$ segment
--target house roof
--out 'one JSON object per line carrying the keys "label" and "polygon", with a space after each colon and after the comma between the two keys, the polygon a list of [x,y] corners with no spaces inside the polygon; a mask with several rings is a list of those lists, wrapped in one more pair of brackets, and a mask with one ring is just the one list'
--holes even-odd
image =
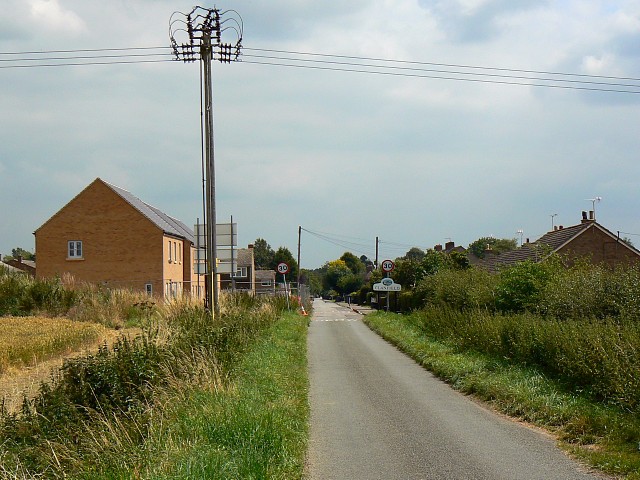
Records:
{"label": "house roof", "polygon": [[257,270],[256,269],[255,274],[256,281],[269,280],[274,280],[275,278],[276,272],[273,270]]}
{"label": "house roof", "polygon": [[254,258],[253,253],[253,249],[247,248],[241,248],[237,250],[238,257],[237,255],[237,266],[244,266],[249,267],[253,266],[253,262]]}
{"label": "house roof", "polygon": [[148,204],[126,190],[106,182],[100,179],[96,179],[101,181],[152,222],[165,233],[184,238],[195,244],[195,239],[193,231],[182,222],[164,213],[160,210]]}
{"label": "house roof", "polygon": [[[148,204],[126,190],[111,184],[97,177],[94,181],[79,193],[70,201],[66,204],[68,205],[96,183],[101,183],[119,196],[166,234],[185,239],[195,244],[195,237],[193,231],[182,222],[164,213],[159,209]],[[34,232],[35,233],[59,214],[67,206],[65,205]]]}
{"label": "house roof", "polygon": [[0,261],[0,268],[4,268],[10,272],[17,273],[25,273],[24,271],[14,267],[13,266],[8,264],[3,261]]}
{"label": "house roof", "polygon": [[[607,234],[612,238],[618,240],[617,236],[601,225],[594,221],[587,221],[570,227],[555,229],[545,234],[536,241],[531,243],[527,243],[514,250],[508,251],[498,255],[487,255],[481,264],[491,271],[495,271],[505,265],[511,265],[515,263],[527,260],[540,261],[551,253],[557,252],[567,244],[591,228],[596,228]],[[624,246],[640,256],[640,251],[624,242],[619,242]]]}

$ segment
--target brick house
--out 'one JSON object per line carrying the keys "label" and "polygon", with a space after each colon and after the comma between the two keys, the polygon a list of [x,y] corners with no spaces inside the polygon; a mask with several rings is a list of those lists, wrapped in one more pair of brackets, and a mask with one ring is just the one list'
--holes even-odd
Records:
{"label": "brick house", "polygon": [[256,283],[255,274],[255,266],[253,245],[249,245],[248,248],[241,248],[237,249],[237,258],[235,264],[235,273],[232,279],[230,274],[226,273],[220,274],[220,283],[221,289],[228,290],[233,289],[235,284],[235,290],[247,292],[253,295],[256,293],[255,287]]}
{"label": "brick house", "polygon": [[255,275],[256,286],[255,284],[256,295],[275,295],[276,289],[276,272],[273,270],[256,270]]}
{"label": "brick house", "polygon": [[520,261],[530,260],[536,262],[542,261],[552,253],[556,253],[564,257],[570,264],[581,258],[586,258],[595,263],[603,263],[610,266],[625,264],[640,263],[640,251],[625,242],[617,235],[613,233],[595,221],[594,212],[589,212],[589,218],[583,210],[581,223],[569,227],[557,226],[534,242],[528,241],[519,248],[497,255],[486,250],[484,259],[470,258],[470,262],[495,272],[503,266],[511,265]]}
{"label": "brick house", "polygon": [[204,293],[204,279],[193,272],[193,261],[195,254],[193,232],[184,224],[139,199],[129,192],[97,178],[34,232],[37,256],[36,278],[43,278],[70,275],[77,281],[101,284],[114,288],[127,288],[143,291],[156,297],[168,299],[187,293],[201,298]]}
{"label": "brick house", "polygon": [[18,258],[13,259],[3,262],[5,264],[9,266],[18,271],[21,271],[28,274],[33,277],[36,271],[36,265],[35,261],[29,260],[25,260],[20,256],[16,257]]}

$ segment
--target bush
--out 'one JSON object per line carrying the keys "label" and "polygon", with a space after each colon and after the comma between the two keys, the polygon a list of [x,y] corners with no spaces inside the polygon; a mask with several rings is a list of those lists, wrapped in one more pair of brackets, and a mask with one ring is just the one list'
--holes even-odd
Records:
{"label": "bush", "polygon": [[415,295],[415,304],[433,305],[462,310],[473,308],[486,308],[492,310],[494,306],[494,293],[497,277],[482,269],[472,268],[462,270],[443,269],[434,274],[423,278],[416,288]]}
{"label": "bush", "polygon": [[462,350],[472,350],[489,354],[509,361],[540,368],[547,374],[564,382],[570,390],[584,391],[598,400],[618,405],[628,410],[640,412],[640,378],[637,374],[640,369],[640,324],[633,322],[620,323],[612,320],[580,319],[550,319],[531,313],[515,314],[494,314],[479,310],[463,312],[449,308],[438,308],[432,307],[412,315],[413,321],[421,327],[428,336],[444,340]]}

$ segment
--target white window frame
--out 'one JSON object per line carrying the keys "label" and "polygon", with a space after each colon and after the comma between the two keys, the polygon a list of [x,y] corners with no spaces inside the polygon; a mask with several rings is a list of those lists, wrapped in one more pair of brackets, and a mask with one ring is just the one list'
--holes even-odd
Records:
{"label": "white window frame", "polygon": [[248,277],[248,267],[244,266],[238,266],[237,268],[236,266],[236,271],[233,276],[235,278],[244,278]]}
{"label": "white window frame", "polygon": [[266,287],[268,287],[272,286],[272,281],[270,280],[265,280],[261,281],[261,286]]}
{"label": "white window frame", "polygon": [[153,294],[153,285],[152,283],[148,283],[146,284],[145,285],[145,289],[146,293],[148,296],[152,296]]}
{"label": "white window frame", "polygon": [[67,259],[83,259],[83,242],[79,240],[69,240],[67,246]]}

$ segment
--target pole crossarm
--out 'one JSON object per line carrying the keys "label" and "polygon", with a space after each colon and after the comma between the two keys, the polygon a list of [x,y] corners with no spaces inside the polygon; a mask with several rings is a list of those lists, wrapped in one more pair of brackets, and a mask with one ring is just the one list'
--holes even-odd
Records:
{"label": "pole crossarm", "polygon": [[[172,49],[176,59],[185,62],[195,62],[198,57],[201,62],[202,90],[201,100],[203,163],[203,206],[206,229],[206,252],[205,256],[206,272],[206,292],[205,305],[212,313],[214,318],[220,316],[218,274],[217,266],[215,180],[212,85],[212,70],[211,63],[216,49],[218,55],[216,59],[223,63],[239,60],[243,28],[241,16],[233,10],[222,12],[215,8],[194,7],[188,14],[174,12],[170,19],[169,31]],[[222,42],[222,35],[236,34],[235,44]],[[181,42],[177,41],[176,36],[183,37]]]}
{"label": "pole crossarm", "polygon": [[[176,60],[181,60],[186,63],[195,62],[203,44],[210,44],[212,57],[224,64],[234,61],[239,61],[242,47],[243,23],[239,14],[234,10],[221,11],[216,8],[211,9],[196,6],[189,13],[175,12],[170,16],[170,37],[172,50]],[[234,42],[223,42],[222,37],[236,34]]]}

